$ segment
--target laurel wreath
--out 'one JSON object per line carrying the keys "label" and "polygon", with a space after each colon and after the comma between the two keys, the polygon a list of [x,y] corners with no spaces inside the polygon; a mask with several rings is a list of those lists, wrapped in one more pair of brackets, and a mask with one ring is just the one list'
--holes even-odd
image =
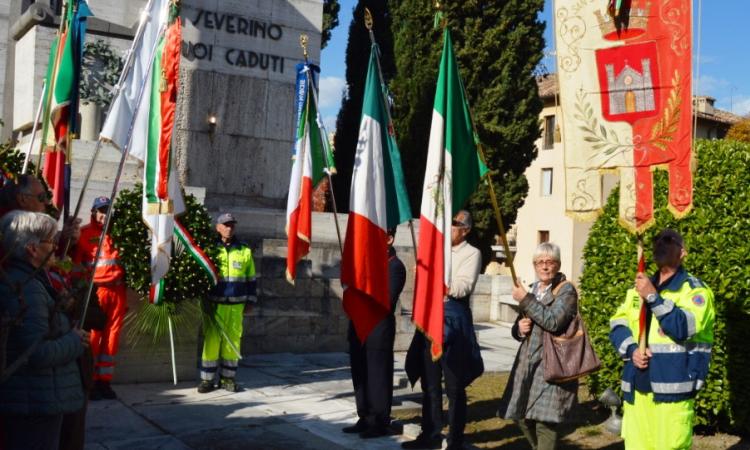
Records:
{"label": "laurel wreath", "polygon": [[674,140],[673,136],[678,130],[681,107],[681,80],[679,72],[676,70],[672,82],[674,87],[670,93],[664,113],[662,117],[653,127],[649,143],[654,146],[662,150],[667,150],[668,144]]}
{"label": "laurel wreath", "polygon": [[606,155],[610,155],[616,152],[631,148],[635,145],[629,143],[621,142],[615,131],[611,129],[607,129],[604,124],[600,124],[597,118],[594,114],[593,108],[590,103],[585,100],[585,95],[582,90],[576,94],[577,100],[576,99],[574,118],[583,123],[578,128],[584,132],[584,141],[592,144],[592,149],[601,151]]}

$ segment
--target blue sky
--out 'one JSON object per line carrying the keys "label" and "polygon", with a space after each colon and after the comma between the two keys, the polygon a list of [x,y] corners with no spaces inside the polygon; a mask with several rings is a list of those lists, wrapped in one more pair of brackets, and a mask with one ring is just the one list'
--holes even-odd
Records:
{"label": "blue sky", "polygon": [[[747,38],[750,25],[750,0],[693,0],[694,16],[694,63],[699,63],[698,71],[694,70],[694,76],[699,75],[698,95],[709,95],[716,98],[716,107],[742,115],[750,114],[750,45]],[[321,56],[321,69],[320,95],[321,107],[328,131],[335,129],[335,118],[340,106],[341,96],[345,86],[345,54],[348,36],[348,30],[356,0],[339,0],[341,5],[339,25],[333,32],[332,37]],[[552,0],[547,0],[540,18],[548,24],[545,37],[548,46],[543,62],[549,70],[554,71],[555,63],[551,51],[551,16]],[[700,41],[699,43],[698,12],[701,5],[700,26]],[[696,56],[700,44],[700,58]]]}

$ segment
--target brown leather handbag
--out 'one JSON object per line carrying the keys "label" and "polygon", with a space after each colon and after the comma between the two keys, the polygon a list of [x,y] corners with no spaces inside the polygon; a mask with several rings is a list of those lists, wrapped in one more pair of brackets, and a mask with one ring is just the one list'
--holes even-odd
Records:
{"label": "brown leather handbag", "polygon": [[[596,371],[601,367],[601,363],[592,346],[579,310],[564,333],[556,335],[547,331],[543,331],[543,350],[544,380],[550,383],[562,383],[574,380]],[[565,281],[557,286],[553,292],[555,297],[564,284],[569,283]]]}

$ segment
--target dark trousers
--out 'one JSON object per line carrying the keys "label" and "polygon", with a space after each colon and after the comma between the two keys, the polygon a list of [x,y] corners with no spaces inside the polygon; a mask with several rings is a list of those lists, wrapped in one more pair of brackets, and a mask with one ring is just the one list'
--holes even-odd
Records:
{"label": "dark trousers", "polygon": [[61,413],[57,415],[4,416],[4,420],[6,440],[5,450],[57,450],[59,447],[59,441],[63,417]]}
{"label": "dark trousers", "polygon": [[423,352],[424,371],[421,381],[423,396],[421,429],[428,438],[439,438],[443,426],[442,409],[442,378],[445,377],[446,392],[449,402],[448,422],[449,426],[448,445],[458,445],[463,444],[467,412],[467,400],[465,388],[459,380],[459,374],[454,373],[444,362],[444,357],[436,362],[432,361],[429,341],[425,340],[426,345]]}
{"label": "dark trousers", "polygon": [[393,347],[395,335],[395,320],[394,316],[388,316],[378,324],[368,337],[364,345],[359,342],[350,321],[349,334],[350,363],[358,417],[365,420],[368,427],[386,427],[390,424],[393,393],[393,380],[394,360]]}
{"label": "dark trousers", "polygon": [[82,408],[76,412],[64,414],[61,431],[59,449],[62,450],[83,450],[85,442],[85,424],[89,393],[93,385],[94,365],[93,354],[90,347],[86,347],[83,353],[77,360],[81,373],[81,377],[84,394],[84,404]]}

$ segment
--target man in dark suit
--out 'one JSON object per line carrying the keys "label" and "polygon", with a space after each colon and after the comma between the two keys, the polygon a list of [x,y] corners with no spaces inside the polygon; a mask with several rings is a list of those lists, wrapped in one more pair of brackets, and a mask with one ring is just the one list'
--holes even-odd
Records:
{"label": "man in dark suit", "polygon": [[364,346],[358,339],[352,322],[350,321],[348,335],[351,370],[356,402],[357,412],[359,419],[356,424],[342,429],[346,433],[359,433],[361,438],[375,438],[388,434],[393,393],[393,387],[395,323],[394,311],[406,279],[406,272],[404,264],[396,255],[393,245],[396,229],[392,228],[387,231],[389,291],[391,307],[391,313],[376,326],[367,338]]}

